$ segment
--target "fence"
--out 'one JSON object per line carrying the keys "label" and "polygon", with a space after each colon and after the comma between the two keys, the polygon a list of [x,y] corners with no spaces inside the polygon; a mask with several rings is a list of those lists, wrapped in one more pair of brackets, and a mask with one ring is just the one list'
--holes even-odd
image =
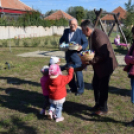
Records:
{"label": "fence", "polygon": [[64,30],[67,27],[61,26],[60,27],[54,26],[50,27],[46,27],[38,26],[40,27],[34,26],[30,26],[23,28],[25,27],[21,27],[5,26],[7,27],[3,26],[0,26],[0,39],[6,39],[17,38],[21,38],[36,37],[51,36],[55,34],[60,35],[62,35]]}

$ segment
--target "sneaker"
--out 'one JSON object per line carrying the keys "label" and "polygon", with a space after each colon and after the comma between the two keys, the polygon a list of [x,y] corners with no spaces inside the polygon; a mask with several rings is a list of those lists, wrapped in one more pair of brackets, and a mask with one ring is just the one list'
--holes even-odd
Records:
{"label": "sneaker", "polygon": [[40,112],[40,115],[45,115],[45,110],[43,108]]}
{"label": "sneaker", "polygon": [[59,117],[61,118],[57,118],[56,121],[57,122],[63,121],[64,119],[64,117]]}
{"label": "sneaker", "polygon": [[57,116],[55,115],[53,115],[53,119],[55,119],[56,121]]}
{"label": "sneaker", "polygon": [[50,110],[48,114],[49,119],[53,120],[51,119],[53,119],[53,114],[51,110]]}
{"label": "sneaker", "polygon": [[52,113],[53,119],[56,119],[57,117],[55,111],[56,113],[55,109]]}

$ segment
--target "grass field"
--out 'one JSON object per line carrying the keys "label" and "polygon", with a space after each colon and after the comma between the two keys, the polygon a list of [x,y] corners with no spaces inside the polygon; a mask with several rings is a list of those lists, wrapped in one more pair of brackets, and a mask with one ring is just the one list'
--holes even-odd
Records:
{"label": "grass field", "polygon": [[[108,104],[109,108],[109,112],[107,116],[98,117],[90,116],[91,112],[86,108],[94,106],[94,101],[93,92],[91,84],[93,73],[92,67],[88,67],[87,71],[83,71],[84,76],[85,88],[85,93],[81,96],[74,96],[74,94],[69,94],[66,101],[64,105],[63,114],[65,121],[58,123],[48,120],[46,116],[39,115],[39,111],[40,111],[43,105],[43,97],[40,85],[40,81],[41,75],[40,70],[43,65],[47,65],[49,61],[49,58],[27,58],[17,57],[16,55],[21,53],[34,51],[41,50],[57,50],[57,48],[53,46],[49,46],[44,47],[40,46],[36,47],[12,47],[12,53],[10,52],[8,47],[0,47],[0,63],[11,62],[11,60],[15,68],[9,69],[0,70],[0,134],[134,134],[133,128],[125,125],[132,120],[134,115],[134,107],[130,101],[130,80],[127,76],[127,73],[123,71],[123,67],[118,67],[112,75],[110,82],[109,97]],[[120,51],[114,47],[116,54],[121,53],[126,53],[126,50]],[[66,63],[63,59],[61,63]]]}

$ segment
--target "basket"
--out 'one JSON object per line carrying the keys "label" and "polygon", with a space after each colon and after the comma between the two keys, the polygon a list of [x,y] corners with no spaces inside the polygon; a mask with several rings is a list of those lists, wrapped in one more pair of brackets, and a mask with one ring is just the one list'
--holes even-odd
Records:
{"label": "basket", "polygon": [[76,50],[80,47],[78,45],[69,45],[69,50]]}
{"label": "basket", "polygon": [[89,54],[85,54],[84,56],[79,55],[81,59],[81,61],[85,61],[83,62],[87,61],[91,61],[94,57],[95,54],[93,53]]}
{"label": "basket", "polygon": [[69,50],[78,50],[79,46],[76,42],[72,41],[69,43]]}

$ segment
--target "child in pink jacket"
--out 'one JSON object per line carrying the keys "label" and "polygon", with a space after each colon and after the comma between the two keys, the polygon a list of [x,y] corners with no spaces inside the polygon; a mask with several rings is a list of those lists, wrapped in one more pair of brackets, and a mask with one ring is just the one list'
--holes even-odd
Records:
{"label": "child in pink jacket", "polygon": [[48,107],[50,103],[49,102],[49,92],[48,88],[47,84],[48,86],[48,81],[49,77],[48,72],[49,66],[44,66],[41,70],[41,71],[43,75],[40,80],[41,85],[44,98],[44,103],[43,108],[40,112],[41,115],[45,114],[45,111],[47,107]]}
{"label": "child in pink jacket", "polygon": [[[41,115],[45,114],[45,111],[46,109],[49,105],[49,94],[47,86],[49,84],[47,83],[49,78],[48,71],[50,65],[54,64],[58,64],[59,66],[60,62],[60,58],[56,57],[52,56],[54,57],[51,57],[49,62],[49,66],[45,66],[41,69],[41,73],[43,74],[42,78],[40,80],[41,85],[44,98],[44,104],[43,108],[40,112]],[[61,70],[60,73],[61,74],[62,74]]]}

